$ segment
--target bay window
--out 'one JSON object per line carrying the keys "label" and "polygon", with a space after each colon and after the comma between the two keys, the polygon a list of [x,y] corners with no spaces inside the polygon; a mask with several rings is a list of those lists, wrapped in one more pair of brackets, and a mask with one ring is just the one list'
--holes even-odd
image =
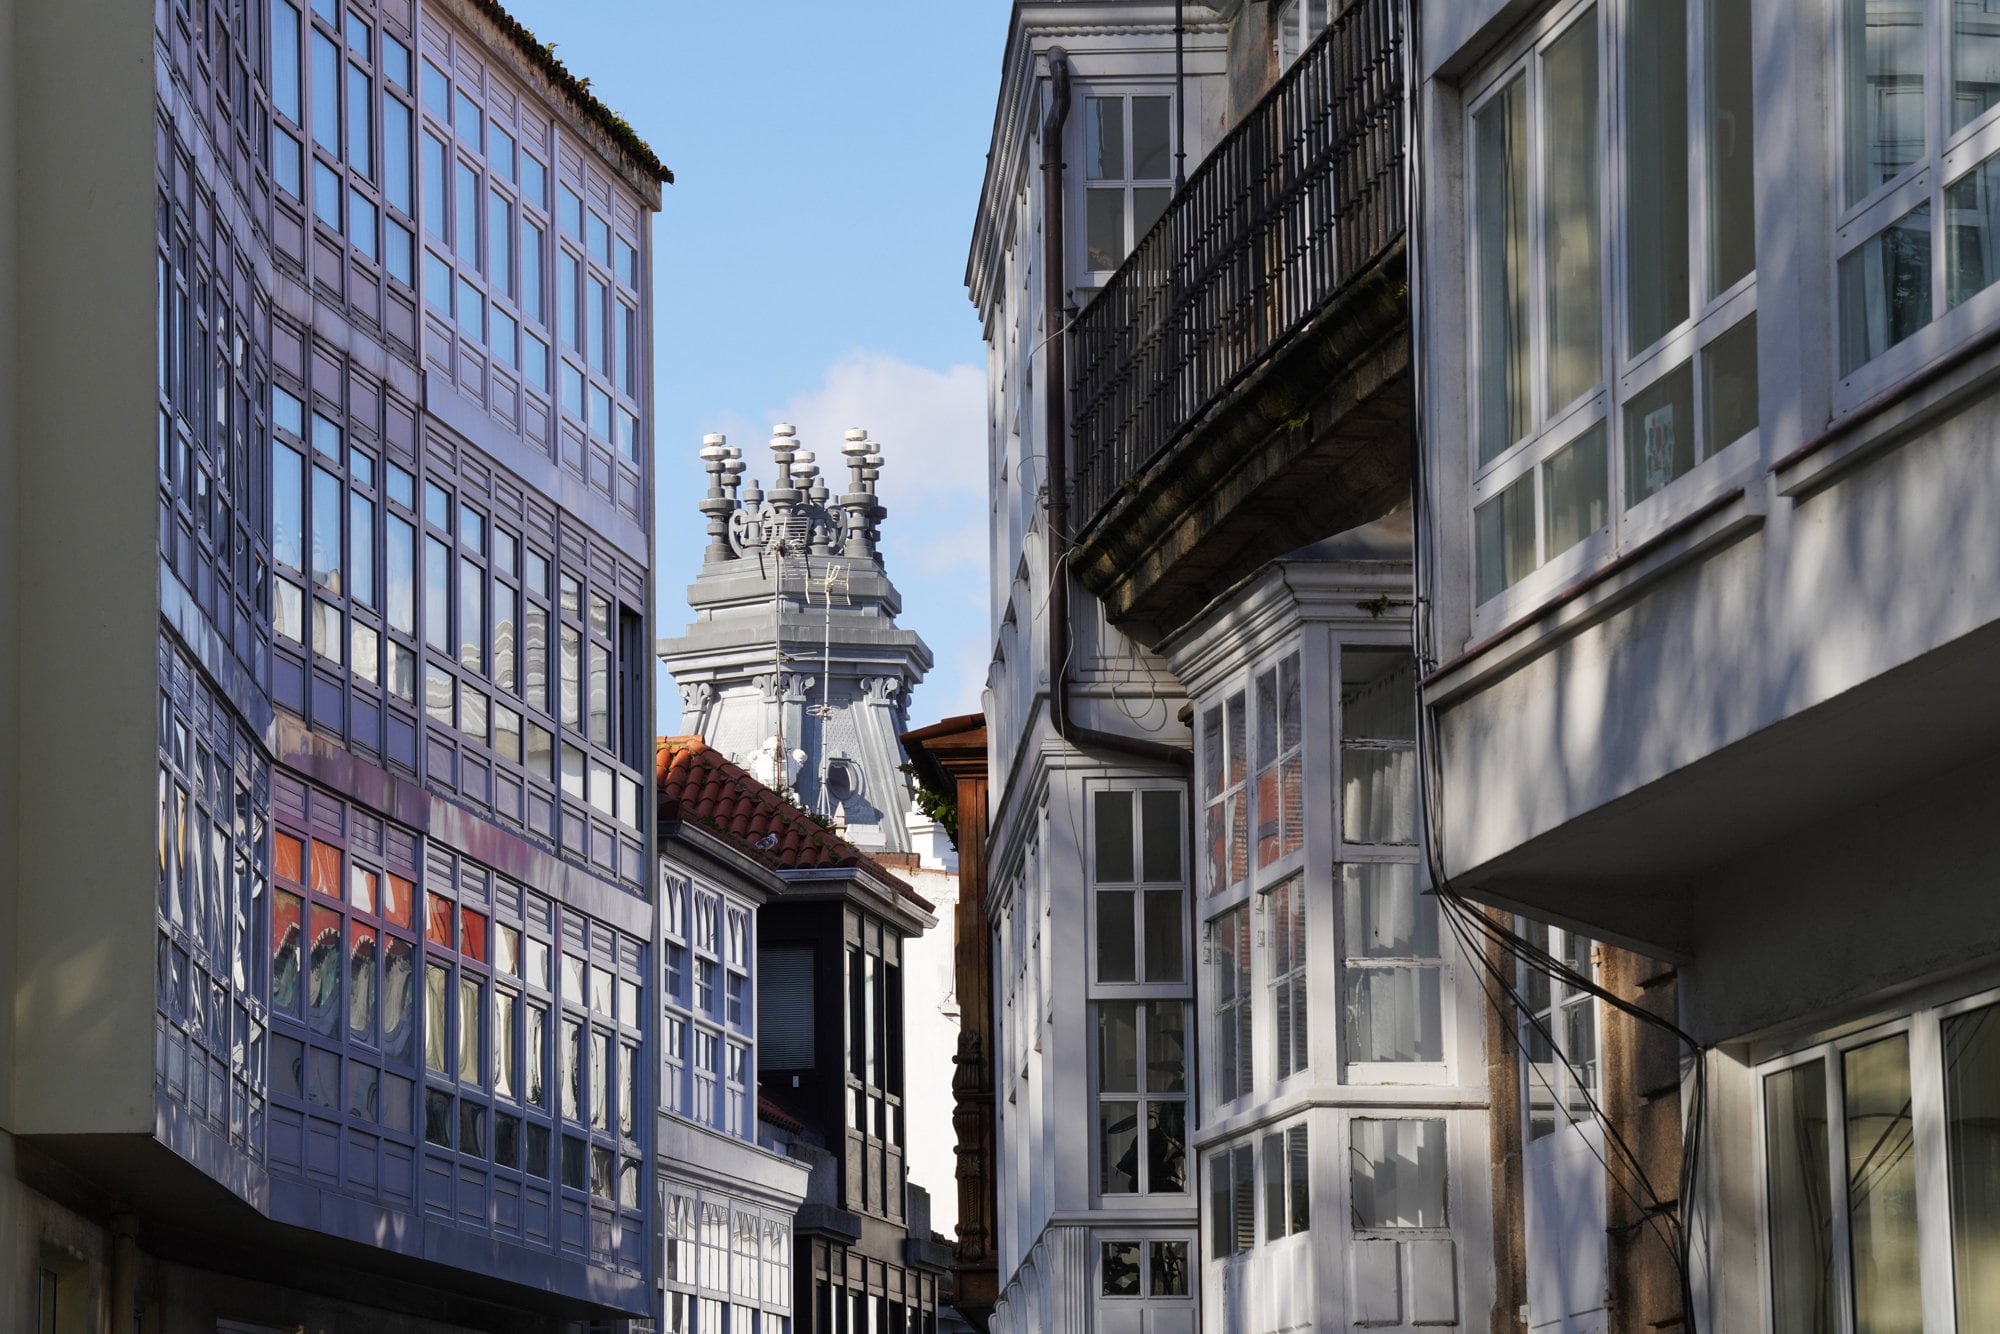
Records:
{"label": "bay window", "polygon": [[1477,602],[1488,603],[1552,562],[1565,579],[1612,550],[1625,528],[1642,529],[1665,516],[1649,499],[1756,429],[1753,127],[1749,7],[1729,0],[1605,0],[1561,15],[1473,104],[1469,126],[1474,568]]}
{"label": "bay window", "polygon": [[[1846,1306],[1858,1331],[1988,1330],[2000,1322],[2000,1175],[2000,994],[1990,993],[1924,1010],[1774,1060],[1761,1071],[1765,1197],[1770,1259],[1768,1268],[1773,1334],[1807,1334],[1829,1327]],[[1947,1252],[1946,1266],[1925,1275],[1920,1257],[1924,1249]]]}
{"label": "bay window", "polygon": [[[1843,0],[1840,10],[1838,69],[1840,184],[1834,238],[1842,377],[1872,368],[1847,396],[1862,397],[1912,370],[1943,347],[1990,326],[1999,298],[1985,295],[2000,275],[1994,256],[2000,215],[1993,191],[2000,174],[2000,118],[1991,113],[2000,96],[2000,9],[1985,0]],[[1892,358],[1884,354],[1908,342],[1908,350]]]}

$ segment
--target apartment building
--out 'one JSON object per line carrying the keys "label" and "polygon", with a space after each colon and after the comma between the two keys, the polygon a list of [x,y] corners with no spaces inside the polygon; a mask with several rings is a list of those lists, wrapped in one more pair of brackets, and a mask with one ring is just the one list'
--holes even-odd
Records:
{"label": "apartment building", "polygon": [[6,255],[5,642],[14,709],[0,734],[0,843],[9,849],[0,937],[0,1286],[10,1328],[269,1330],[337,1323],[535,1329],[650,1312],[653,1282],[653,912],[650,662],[650,221],[670,172],[526,31],[486,0],[162,0],[155,5],[18,3],[7,10],[6,80],[24,114],[4,134]]}
{"label": "apartment building", "polygon": [[1438,862],[1457,893],[1668,961],[1671,1001],[1623,1135],[1639,1165],[1633,1200],[1664,1226],[1674,1262],[1609,1310],[1610,1328],[1969,1331],[1994,1327],[1992,1130],[2000,1057],[1990,1037],[2000,933],[1984,883],[2000,857],[1984,808],[1996,736],[1987,705],[1996,604],[1988,550],[1996,502],[1993,208],[2000,46],[1989,5],[1838,0],[1785,4],[1652,0],[1516,4],[1425,6],[1411,65],[1426,199],[1414,237],[1421,447],[1417,542],[1429,649],[1423,693]]}
{"label": "apartment building", "polygon": [[[664,954],[669,980],[665,1088],[686,1090],[692,1100],[673,1119],[755,1129],[760,1158],[779,1152],[796,1213],[789,1220],[730,1201],[756,1179],[714,1183],[697,1193],[675,1183],[692,1170],[717,1175],[728,1161],[706,1160],[698,1167],[665,1165],[668,1329],[687,1334],[856,1331],[936,1334],[949,1251],[932,1239],[928,1193],[907,1181],[905,1166],[914,1093],[906,1065],[904,972],[909,940],[936,925],[928,905],[899,878],[697,736],[663,740],[660,751],[662,814],[680,840],[759,899],[752,918],[747,898],[714,893],[715,931],[703,918],[703,890],[697,880],[685,939],[668,922]],[[703,1063],[703,1043],[725,1052],[722,1062]],[[742,1033],[745,1014],[755,1014],[752,1032]]]}
{"label": "apartment building", "polygon": [[[1110,1330],[1485,1327],[1493,1310],[1496,1238],[1486,1003],[1475,958],[1422,891],[1415,660],[1409,649],[1411,372],[1405,236],[1405,7],[1391,3],[1240,2],[1211,5],[1045,3],[1016,6],[967,280],[988,337],[994,652],[988,698],[983,923],[990,950],[995,1329]],[[970,1162],[983,1159],[983,1089],[964,1100]]]}

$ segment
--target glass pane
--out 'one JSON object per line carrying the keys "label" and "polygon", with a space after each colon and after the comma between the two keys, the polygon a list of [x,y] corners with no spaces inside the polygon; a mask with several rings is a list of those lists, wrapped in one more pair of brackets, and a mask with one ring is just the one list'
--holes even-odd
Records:
{"label": "glass pane", "polygon": [[1285,1168],[1284,1137],[1283,1133],[1270,1133],[1262,1137],[1262,1158],[1265,1207],[1264,1235],[1267,1241],[1287,1236],[1289,1212],[1286,1203],[1287,1174]]}
{"label": "glass pane", "polygon": [[1291,1207],[1290,1230],[1295,1233],[1307,1230],[1310,1225],[1310,1159],[1308,1143],[1308,1127],[1300,1123],[1286,1132],[1290,1203]]}
{"label": "glass pane", "polygon": [[1182,1092],[1186,1086],[1186,1006],[1183,1002],[1163,1001],[1151,1003],[1148,1013],[1146,1087],[1151,1092]]}
{"label": "glass pane", "polygon": [[1843,374],[1850,373],[1917,331],[1931,319],[1931,208],[1925,202],[1842,258],[1839,267]]}
{"label": "glass pane", "polygon": [[1528,190],[1526,80],[1518,77],[1474,117],[1475,188],[1474,235],[1478,354],[1478,453],[1481,464],[1492,460],[1528,431],[1530,416],[1527,286],[1528,274]]}
{"label": "glass pane", "polygon": [[1855,1334],[1922,1334],[1922,1304],[1919,1286],[1916,1158],[1912,1117],[1907,1035],[1898,1035],[1846,1052],[1843,1058],[1847,1183]]}
{"label": "glass pane", "polygon": [[1135,1193],[1138,1189],[1138,1104],[1131,1101],[1105,1101],[1100,1103],[1099,1114],[1100,1189],[1104,1194]]}
{"label": "glass pane", "polygon": [[1758,386],[1756,317],[1753,313],[1714,340],[1702,353],[1705,399],[1704,450],[1711,455],[1758,428]]}
{"label": "glass pane", "polygon": [[1133,191],[1133,229],[1134,245],[1150,231],[1164,212],[1171,199],[1172,191],[1167,187],[1135,187]]}
{"label": "glass pane", "polygon": [[1171,178],[1171,97],[1140,96],[1132,99],[1132,158],[1131,177],[1136,180],[1162,180]]}
{"label": "glass pane", "polygon": [[1416,771],[1414,747],[1341,747],[1342,835],[1348,842],[1378,844],[1409,844],[1416,840]]}
{"label": "glass pane", "polygon": [[1992,284],[2000,275],[2000,256],[1994,248],[2000,237],[2000,154],[1986,159],[1944,189],[1947,256],[1947,306],[1955,307]]}
{"label": "glass pane", "polygon": [[1530,573],[1537,566],[1533,474],[1528,473],[1474,511],[1478,600],[1488,601]]}
{"label": "glass pane", "polygon": [[1990,0],[1954,0],[1951,60],[1953,85],[1953,128],[1965,126],[2000,101],[2000,18]]}
{"label": "glass pane", "polygon": [[1414,741],[1416,716],[1415,661],[1407,650],[1344,647],[1341,656],[1341,734],[1344,740]]}
{"label": "glass pane", "polygon": [[426,968],[425,1029],[426,1068],[441,1073],[447,1071],[447,1010],[449,990],[449,974],[445,967],[433,964]]}
{"label": "glass pane", "polygon": [[381,1014],[383,1052],[391,1058],[406,1061],[411,1058],[411,1041],[414,1030],[415,1010],[414,983],[416,948],[412,942],[390,935],[385,948]]}
{"label": "glass pane", "polygon": [[1632,353],[1644,348],[1687,319],[1689,291],[1689,179],[1687,33],[1687,0],[1630,0],[1626,40],[1627,200],[1626,210],[1629,300],[1629,342]]}
{"label": "glass pane", "polygon": [[1410,1062],[1433,1063],[1442,1061],[1441,974],[1435,965],[1351,967],[1345,971],[1343,990],[1345,1058],[1348,1062]]}
{"label": "glass pane", "polygon": [[1593,533],[1605,527],[1608,521],[1608,479],[1604,423],[1598,423],[1542,464],[1542,488],[1546,542],[1551,557],[1560,554]]}
{"label": "glass pane", "polygon": [[1356,1229],[1406,1228],[1411,1227],[1438,1228],[1446,1225],[1446,1195],[1445,1126],[1441,1119],[1369,1120],[1352,1121],[1352,1218]]}
{"label": "glass pane", "polygon": [[1095,794],[1095,854],[1096,880],[1101,883],[1126,883],[1135,880],[1133,860],[1133,793],[1126,791],[1101,791]]}
{"label": "glass pane", "polygon": [[1092,97],[1086,99],[1084,125],[1085,177],[1094,180],[1120,180],[1125,178],[1125,149],[1124,99],[1119,97]]}
{"label": "glass pane", "polygon": [[1102,1293],[1107,1296],[1141,1296],[1140,1242],[1132,1241],[1114,1241],[1102,1243]]}
{"label": "glass pane", "polygon": [[1233,1189],[1232,1249],[1238,1252],[1250,1250],[1255,1244],[1254,1187],[1254,1166],[1252,1145],[1245,1143],[1234,1148],[1231,1153],[1232,1165],[1229,1175]]}
{"label": "glass pane", "polygon": [[1086,191],[1086,216],[1085,237],[1087,253],[1085,267],[1091,270],[1114,270],[1123,260],[1128,250],[1125,229],[1125,189],[1119,188],[1094,188]]}
{"label": "glass pane", "polygon": [[1151,1294],[1155,1296],[1187,1296],[1188,1243],[1181,1241],[1150,1243],[1149,1273]]}
{"label": "glass pane", "polygon": [[1626,503],[1631,506],[1658,492],[1695,465],[1692,363],[1683,364],[1635,396],[1623,409],[1626,455]]}
{"label": "glass pane", "polygon": [[1186,1103],[1181,1101],[1152,1101],[1147,1104],[1147,1135],[1148,1153],[1146,1190],[1150,1193],[1184,1193],[1188,1188],[1186,1173]]}
{"label": "glass pane", "polygon": [[1137,1002],[1102,1002],[1099,1006],[1098,1078],[1100,1092],[1131,1093],[1140,1091],[1138,1080],[1138,1059]]}
{"label": "glass pane", "polygon": [[1348,863],[1341,867],[1343,895],[1342,950],[1347,958],[1435,958],[1439,956],[1439,921],[1435,901],[1417,890],[1414,865],[1390,863]]}
{"label": "glass pane", "polygon": [[329,1037],[338,1036],[340,1021],[341,917],[332,910],[314,906],[310,910],[309,981],[307,997],[309,1025],[314,1032]]}
{"label": "glass pane", "polygon": [[1179,792],[1170,790],[1153,790],[1140,793],[1141,833],[1143,867],[1142,878],[1149,882],[1179,882],[1182,877],[1181,801]]}
{"label": "glass pane", "polygon": [[1943,1033],[1947,1162],[1949,1167],[1956,1306],[1959,1330],[2000,1329],[2000,1008],[1991,1006],[1944,1020]]}
{"label": "glass pane", "polygon": [[1100,982],[1131,982],[1136,980],[1135,933],[1135,896],[1133,891],[1098,891],[1096,895],[1097,915],[1097,977]]}
{"label": "glass pane", "polygon": [[1710,245],[1709,291],[1712,296],[1728,288],[1755,267],[1754,147],[1755,129],[1752,63],[1753,44],[1750,6],[1738,0],[1707,0],[1707,114]]}
{"label": "glass pane", "polygon": [[1599,79],[1596,11],[1591,9],[1550,46],[1543,57],[1543,116],[1546,183],[1544,224],[1549,286],[1546,305],[1549,411],[1554,411],[1598,384],[1602,377],[1599,161],[1597,92]]}
{"label": "glass pane", "polygon": [[367,1042],[373,1042],[377,1002],[376,953],[377,944],[375,931],[358,923],[352,925],[348,965],[348,1029],[350,1036]]}
{"label": "glass pane", "polygon": [[1851,205],[1895,177],[1924,154],[1924,7],[1901,0],[1846,0],[1844,22],[1846,118],[1845,135],[1845,201]]}
{"label": "glass pane", "polygon": [[1180,981],[1183,975],[1183,910],[1181,890],[1149,890],[1144,892],[1144,980],[1152,983]]}

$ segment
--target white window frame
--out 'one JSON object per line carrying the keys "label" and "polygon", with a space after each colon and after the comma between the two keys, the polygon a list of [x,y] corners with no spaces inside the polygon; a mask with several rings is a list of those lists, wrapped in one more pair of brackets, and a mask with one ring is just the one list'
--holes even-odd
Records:
{"label": "white window frame", "polygon": [[1273,48],[1281,74],[1293,64],[1329,25],[1332,15],[1344,7],[1342,0],[1284,0],[1277,10],[1273,23]]}
{"label": "white window frame", "polygon": [[[1467,586],[1475,600],[1471,639],[1489,635],[1602,565],[1687,520],[1759,466],[1760,430],[1728,442],[1706,442],[1707,384],[1702,352],[1756,311],[1756,268],[1711,298],[1708,278],[1712,257],[1708,214],[1706,0],[1688,0],[1689,317],[1646,348],[1628,347],[1630,295],[1625,238],[1615,225],[1627,195],[1624,47],[1627,0],[1572,0],[1549,11],[1510,46],[1470,91],[1464,106],[1465,235],[1463,256],[1468,294],[1478,293],[1476,117],[1518,80],[1524,80],[1527,99],[1527,248],[1528,430],[1485,463],[1478,460],[1478,390],[1484,371],[1475,318],[1467,321],[1469,502],[1465,513]],[[1565,405],[1547,402],[1547,297],[1550,290],[1543,210],[1548,193],[1540,119],[1543,115],[1541,57],[1576,24],[1594,13],[1598,48],[1597,125],[1601,150],[1598,187],[1600,376],[1594,387]],[[1692,413],[1698,459],[1658,491],[1627,505],[1624,410],[1630,403],[1685,365],[1693,378]],[[1546,477],[1541,466],[1601,425],[1605,436],[1605,524],[1562,551],[1547,552]],[[1523,479],[1534,511],[1536,561],[1527,573],[1480,602],[1476,511]]]}
{"label": "white window frame", "polygon": [[[1142,1200],[1185,1201],[1194,1193],[1196,1183],[1195,1116],[1193,1081],[1195,1076],[1188,1038],[1193,1000],[1178,996],[1148,999],[1121,995],[1090,1003],[1088,1037],[1091,1103],[1089,1129],[1092,1162],[1091,1195],[1100,1207],[1123,1207]],[[1101,1108],[1105,1102],[1130,1102],[1137,1110],[1138,1123],[1134,1142],[1138,1169],[1138,1187],[1132,1191],[1105,1191]],[[1103,1004],[1135,1006],[1136,1090],[1107,1091],[1102,1087],[1101,1012]],[[1179,1190],[1155,1188],[1151,1180],[1151,1137],[1154,1132],[1146,1119],[1150,1104],[1178,1104],[1182,1110],[1182,1167],[1184,1186]],[[1148,1056],[1155,1016],[1160,1006],[1179,1006],[1182,1016],[1182,1077],[1180,1090],[1151,1090]]]}
{"label": "white window frame", "polygon": [[[1384,738],[1349,737],[1340,701],[1345,689],[1345,654],[1350,651],[1402,650],[1403,646],[1361,641],[1337,640],[1329,669],[1334,702],[1332,772],[1331,804],[1338,838],[1330,897],[1336,948],[1336,1030],[1342,1081],[1349,1084],[1446,1084],[1456,1066],[1458,1043],[1457,1003],[1448,932],[1440,919],[1437,956],[1384,957],[1357,965],[1345,931],[1345,866],[1390,864],[1417,867],[1419,843],[1360,843],[1349,840],[1344,817],[1344,752],[1349,746],[1400,745]],[[1347,1045],[1345,1001],[1348,971],[1356,966],[1374,968],[1436,967],[1439,979],[1441,1058],[1434,1062],[1391,1062],[1354,1060]],[[1419,898],[1435,907],[1434,899],[1420,893]],[[1424,878],[1420,869],[1416,871],[1419,886]],[[1407,745],[1414,755],[1414,739]]]}
{"label": "white window frame", "polygon": [[[1185,783],[1155,779],[1110,779],[1086,783],[1084,800],[1087,833],[1084,854],[1089,894],[1086,931],[1091,996],[1187,998],[1191,995],[1193,958],[1189,902],[1191,891],[1190,793]],[[1098,894],[1103,891],[1133,894],[1134,981],[1104,981],[1098,977],[1099,933]],[[1129,793],[1133,817],[1131,850],[1133,877],[1130,881],[1101,881],[1097,880],[1099,825],[1096,806],[1099,793]],[[1180,977],[1155,980],[1146,976],[1146,914],[1147,892],[1177,891],[1181,933]],[[1143,853],[1145,838],[1145,793],[1171,790],[1177,801],[1180,879],[1147,879]],[[1040,954],[1038,918],[1031,947]]]}
{"label": "white window frame", "polygon": [[[1850,0],[1830,0],[1826,8],[1832,136],[1830,148],[1831,245],[1826,270],[1831,295],[1829,357],[1836,384],[1832,412],[1837,422],[2000,322],[2000,279],[1953,308],[1947,309],[1948,224],[1944,193],[1986,159],[2000,154],[2000,104],[1955,131],[1950,124],[1953,90],[1949,55],[1951,0],[1909,0],[1924,12],[1924,148],[1917,161],[1890,181],[1867,192],[1855,205],[1845,207],[1847,172],[1844,132],[1850,114],[1852,92],[1847,83],[1846,9]],[[1930,207],[1930,318],[1919,330],[1848,372],[1844,367],[1840,264],[1912,209]]]}
{"label": "white window frame", "polygon": [[[1134,197],[1136,189],[1165,188],[1170,204],[1174,186],[1171,169],[1179,144],[1173,80],[1169,77],[1156,80],[1126,79],[1076,86],[1073,95],[1071,162],[1076,165],[1069,174],[1069,191],[1073,193],[1069,286],[1082,289],[1102,289],[1118,268],[1091,268],[1088,240],[1088,190],[1122,188],[1126,242],[1118,260],[1121,266],[1144,236],[1137,228]],[[1087,172],[1087,103],[1090,98],[1113,98],[1123,100],[1125,163],[1123,176],[1089,179]],[[1134,146],[1132,101],[1144,97],[1164,98],[1168,105],[1168,173],[1160,178],[1131,176]]]}
{"label": "white window frame", "polygon": [[1766,1091],[1767,1077],[1816,1062],[1825,1065],[1828,1124],[1827,1180],[1832,1216],[1833,1279],[1838,1328],[1850,1334],[1853,1323],[1853,1280],[1844,1119],[1845,1094],[1839,1062],[1845,1052],[1900,1035],[1907,1038],[1914,1151],[1917,1155],[1918,1235],[1931,1243],[1921,1251],[1920,1272],[1925,1329],[1955,1330],[1954,1289],[1949,1241],[1951,1232],[1944,1152],[1944,1098],[1940,1067],[1940,1019],[2000,999],[2000,992],[1980,997],[1905,1015],[1821,1041],[1754,1068],[1760,1298],[1765,1329],[1773,1328],[1775,1317],[1769,1148],[1770,1123]]}
{"label": "white window frame", "polygon": [[[1594,1118],[1602,1102],[1603,1026],[1595,995],[1553,976],[1549,978],[1549,1005],[1520,1017],[1518,1026],[1523,1128],[1528,1141],[1552,1135],[1561,1123],[1552,1121],[1548,1131],[1536,1136],[1533,1120],[1538,1098],[1547,1098],[1550,1117],[1568,1115],[1568,1124]],[[1577,1086],[1573,1068],[1578,1055],[1567,1046],[1569,1012],[1587,1007],[1592,1031],[1592,1055],[1588,1064],[1588,1087]],[[1599,976],[1597,943],[1560,927],[1547,927],[1546,952],[1560,960],[1573,942],[1581,942],[1591,951],[1584,972],[1595,982]],[[1538,1074],[1531,1059],[1532,1044],[1543,1040],[1535,1025],[1546,1025],[1550,1057],[1545,1074]],[[1522,960],[1517,983],[1525,990],[1532,965]],[[1517,917],[1514,928],[1524,936],[1537,929],[1536,925]],[[1585,1095],[1583,1115],[1576,1115],[1579,1104],[1574,1094]]]}

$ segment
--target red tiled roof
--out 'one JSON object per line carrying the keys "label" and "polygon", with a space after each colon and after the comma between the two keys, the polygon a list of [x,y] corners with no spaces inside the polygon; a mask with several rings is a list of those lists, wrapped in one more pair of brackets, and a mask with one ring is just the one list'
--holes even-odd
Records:
{"label": "red tiled roof", "polygon": [[699,735],[658,738],[656,753],[660,821],[687,820],[711,831],[755,860],[779,870],[862,868],[927,910],[931,907],[888,869],[816,821],[812,816],[756,779],[748,771],[706,745]]}
{"label": "red tiled roof", "polygon": [[757,1112],[760,1119],[796,1135],[806,1129],[804,1122],[782,1108],[769,1097],[760,1091],[757,1102]]}

